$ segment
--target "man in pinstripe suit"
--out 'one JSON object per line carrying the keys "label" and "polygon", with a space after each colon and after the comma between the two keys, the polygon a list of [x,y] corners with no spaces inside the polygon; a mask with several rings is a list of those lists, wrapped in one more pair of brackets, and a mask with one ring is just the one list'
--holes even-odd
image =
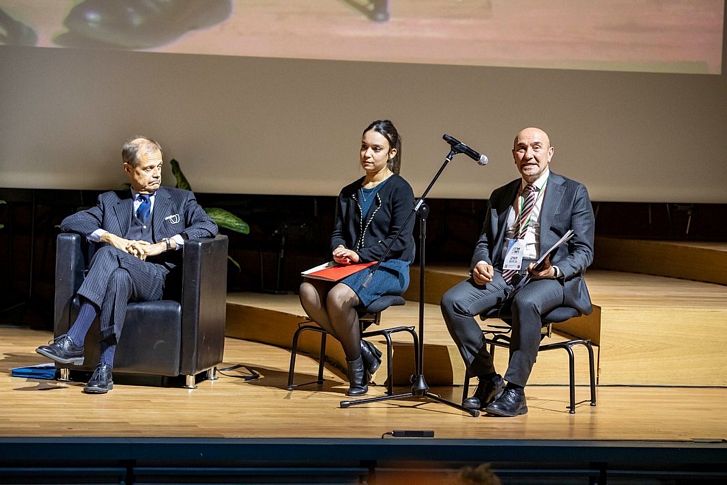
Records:
{"label": "man in pinstripe suit", "polygon": [[75,213],[61,221],[62,231],[78,233],[103,246],[93,256],[87,275],[78,291],[81,303],[78,317],[67,333],[58,337],[51,343],[37,348],[37,352],[59,363],[81,365],[84,358],[84,339],[94,319],[99,316],[101,339],[101,359],[92,376],[84,388],[85,393],[105,393],[113,388],[112,372],[114,353],[121,334],[129,301],[150,301],[162,299],[168,273],[182,260],[178,252],[187,240],[214,237],[217,233],[217,226],[197,203],[192,192],[179,189],[161,187],[162,152],[159,143],[149,138],[138,136],[128,140],[122,147],[123,169],[130,181],[131,191],[101,193],[95,207]]}
{"label": "man in pinstripe suit", "polygon": [[[484,409],[489,415],[516,416],[527,412],[524,388],[536,359],[541,337],[541,316],[560,306],[572,307],[585,314],[591,313],[591,301],[582,275],[593,260],[594,228],[595,222],[590,200],[584,185],[549,171],[549,165],[555,151],[547,134],[538,128],[526,128],[516,135],[512,153],[521,177],[494,191],[490,196],[483,231],[477,243],[471,263],[471,278],[456,285],[444,294],[441,304],[442,312],[449,331],[458,347],[470,374],[478,376],[480,381],[474,396],[465,401],[465,407]],[[504,379],[495,372],[493,360],[486,348],[483,335],[475,317],[492,309],[502,307],[506,301],[512,315],[512,335],[509,364]],[[537,269],[533,263],[569,230],[575,231],[571,240],[562,246]],[[513,286],[524,273],[530,273],[531,281],[512,297]]]}

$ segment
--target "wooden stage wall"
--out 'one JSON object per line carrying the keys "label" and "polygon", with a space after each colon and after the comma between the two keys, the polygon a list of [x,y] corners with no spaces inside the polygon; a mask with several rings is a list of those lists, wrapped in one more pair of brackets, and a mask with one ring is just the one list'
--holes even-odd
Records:
{"label": "wooden stage wall", "polygon": [[[707,280],[719,279],[715,273],[707,271],[694,273],[694,268],[721,267],[727,254],[727,245],[711,245],[624,241],[620,253],[613,249],[618,240],[598,240],[598,246],[610,245],[612,249],[603,253],[619,253],[623,260],[599,258],[600,266],[629,267],[631,272],[596,269],[588,271],[587,280],[595,308],[593,314],[555,327],[561,334],[552,338],[562,339],[570,335],[591,339],[596,346],[598,384],[603,385],[690,386],[727,386],[727,335],[723,330],[727,317],[727,287],[723,284],[686,279],[704,274]],[[305,319],[296,295],[276,296],[247,293],[230,295],[228,299],[228,335],[288,348],[297,323]],[[426,273],[425,312],[425,370],[433,385],[462,384],[464,369],[459,354],[447,332],[438,307],[443,292],[467,276],[464,268],[430,267]],[[539,354],[531,382],[537,384],[567,384],[566,355],[560,351]],[[418,269],[412,268],[412,283],[405,297],[411,302],[403,307],[391,308],[383,313],[382,326],[417,325]],[[397,384],[406,384],[413,367],[412,345],[397,336],[395,378]],[[680,267],[688,269],[681,278],[647,274],[655,271],[652,252],[658,246],[657,256],[660,261],[687,260]],[[576,349],[577,383],[587,384],[587,355],[584,349]],[[335,340],[329,339],[329,360],[344,369],[345,359]],[[318,347],[317,333],[303,340],[302,347],[305,352],[316,355]],[[507,351],[495,354],[498,369],[506,368]],[[699,247],[692,260],[685,256],[687,249]],[[384,340],[374,341],[383,350]]]}

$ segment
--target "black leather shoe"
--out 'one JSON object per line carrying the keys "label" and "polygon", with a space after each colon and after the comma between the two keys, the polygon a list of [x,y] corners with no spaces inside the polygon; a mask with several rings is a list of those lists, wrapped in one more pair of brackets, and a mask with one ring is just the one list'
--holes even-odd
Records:
{"label": "black leather shoe", "polygon": [[85,393],[96,394],[103,394],[113,389],[112,370],[111,366],[104,364],[99,364],[94,371],[91,377],[83,390]]}
{"label": "black leather shoe", "polygon": [[84,350],[83,346],[76,346],[66,334],[56,337],[52,343],[36,348],[36,352],[58,363],[65,364],[82,365],[84,361]]}
{"label": "black leather shoe", "polygon": [[493,377],[480,379],[476,390],[473,396],[464,400],[463,407],[470,409],[474,409],[483,410],[490,404],[500,396],[505,386],[504,380],[499,374],[495,374]]}
{"label": "black leather shoe", "polygon": [[367,393],[368,389],[368,376],[364,366],[362,356],[352,361],[347,361],[348,367],[349,388],[345,394],[349,396],[358,396]]}
{"label": "black leather shoe", "polygon": [[499,398],[486,407],[486,412],[492,415],[506,417],[513,417],[519,415],[526,414],[528,411],[524,389],[520,388],[505,388],[505,389]]}
{"label": "black leather shoe", "polygon": [[361,356],[364,362],[366,370],[372,376],[379,368],[381,364],[381,351],[373,344],[361,338]]}

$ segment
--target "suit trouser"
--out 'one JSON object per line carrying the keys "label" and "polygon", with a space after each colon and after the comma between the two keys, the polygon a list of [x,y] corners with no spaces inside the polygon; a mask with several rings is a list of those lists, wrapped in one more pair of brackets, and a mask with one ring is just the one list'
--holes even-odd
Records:
{"label": "suit trouser", "polygon": [[100,332],[102,340],[109,339],[113,336],[117,341],[120,336],[125,320],[128,301],[152,301],[161,299],[168,270],[162,265],[141,260],[123,251],[111,246],[104,246],[95,253],[86,276],[77,293],[95,304],[100,310]]}
{"label": "suit trouser", "polygon": [[[481,286],[475,284],[472,279],[466,280],[449,289],[442,298],[441,310],[448,329],[460,352],[470,374],[478,376],[485,376],[495,372],[494,362],[486,347],[482,330],[475,318],[480,314],[501,306],[512,287],[506,284],[500,272],[496,271],[492,282]],[[564,300],[563,286],[558,280],[550,279],[532,281],[523,287],[514,297],[511,302],[512,328],[509,365],[504,377],[506,381],[522,386],[526,385],[536,359],[541,338],[542,315],[563,304]]]}

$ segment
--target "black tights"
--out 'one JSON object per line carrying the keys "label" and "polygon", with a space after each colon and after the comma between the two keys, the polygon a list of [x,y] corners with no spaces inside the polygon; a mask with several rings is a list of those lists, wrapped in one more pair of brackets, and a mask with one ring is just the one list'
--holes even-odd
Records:
{"label": "black tights", "polygon": [[358,297],[351,288],[341,283],[333,284],[323,281],[312,280],[301,283],[299,294],[301,303],[308,316],[325,330],[339,340],[349,362],[360,357],[361,334],[358,317],[355,307],[360,303]]}

